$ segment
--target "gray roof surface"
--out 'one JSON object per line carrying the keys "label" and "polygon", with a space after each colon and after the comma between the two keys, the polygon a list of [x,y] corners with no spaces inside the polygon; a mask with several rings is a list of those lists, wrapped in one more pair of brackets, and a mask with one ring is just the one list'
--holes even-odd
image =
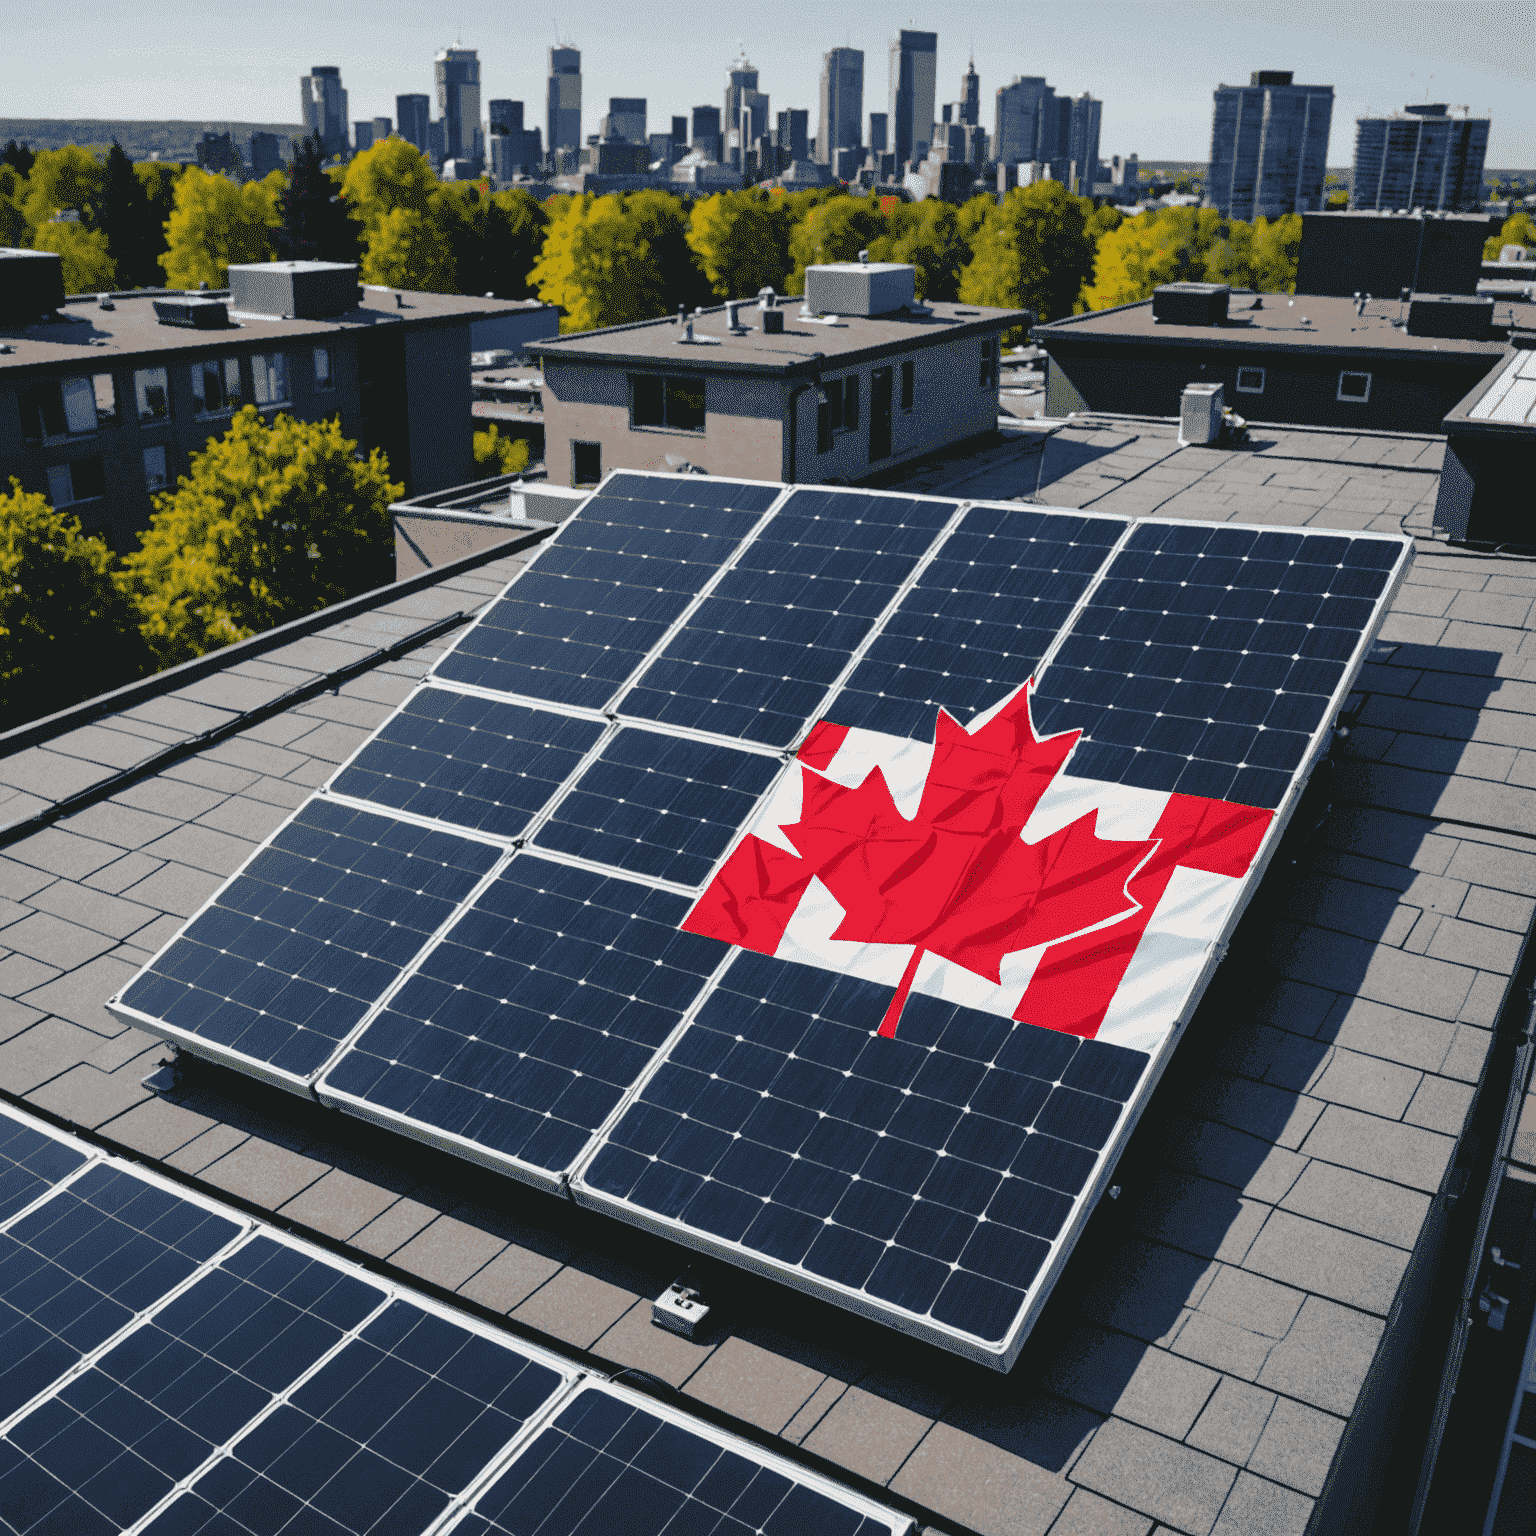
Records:
{"label": "gray roof surface", "polygon": [[[224,1197],[238,1200],[554,1345],[655,1374],[693,1405],[906,1501],[925,1519],[992,1535],[1300,1533],[1313,1513],[1457,1145],[1536,896],[1536,564],[1421,542],[1418,557],[1363,675],[1330,815],[1294,873],[1275,865],[1120,1167],[1123,1197],[1100,1208],[1012,1374],[1001,1377],[749,1275],[720,1270],[711,1288],[720,1325],[698,1344],[653,1328],[648,1305],[688,1260],[669,1244],[233,1074],[200,1067],[164,1099],[140,1087],[166,1046],[113,1020],[101,1004],[406,695],[448,638],[367,671],[145,778],[109,777],[427,623],[489,599],[516,566],[504,560],[0,760],[1,810],[13,823],[94,782],[101,801],[0,847],[0,1092]],[[1049,505],[1428,534],[1442,444],[1435,439],[1258,428],[1246,449],[1178,448],[1170,422],[1100,417],[1071,421],[1044,449],[925,469],[928,489],[961,496],[1029,496]]]}

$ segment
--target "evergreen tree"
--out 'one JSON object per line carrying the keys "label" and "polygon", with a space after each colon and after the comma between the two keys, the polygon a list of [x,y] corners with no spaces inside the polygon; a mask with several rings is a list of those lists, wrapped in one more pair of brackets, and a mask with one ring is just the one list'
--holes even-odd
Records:
{"label": "evergreen tree", "polygon": [[116,269],[116,283],[123,288],[157,286],[161,280],[158,258],[165,246],[157,214],[143,181],[136,175],[133,163],[115,138],[106,158],[102,208],[102,225]]}
{"label": "evergreen tree", "polygon": [[19,145],[14,139],[7,142],[4,150],[0,152],[0,164],[11,165],[23,180],[30,176],[35,157],[26,143]]}
{"label": "evergreen tree", "polygon": [[323,169],[324,149],[317,139],[309,135],[297,143],[286,186],[277,203],[281,222],[272,235],[277,256],[281,260],[317,260],[356,263],[359,259],[359,229],[351,216],[336,179]]}

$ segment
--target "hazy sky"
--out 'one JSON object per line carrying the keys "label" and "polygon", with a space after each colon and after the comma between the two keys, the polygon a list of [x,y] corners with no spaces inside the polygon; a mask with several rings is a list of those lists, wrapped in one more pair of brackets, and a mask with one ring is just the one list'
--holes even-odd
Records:
{"label": "hazy sky", "polygon": [[143,0],[126,13],[118,0],[76,0],[65,35],[51,11],[12,0],[0,70],[0,112],[13,117],[90,117],[297,122],[298,78],[316,63],[340,65],[353,119],[393,114],[396,93],[432,91],[432,54],[457,41],[480,52],[483,100],[504,96],[525,101],[525,122],[543,126],[547,50],[558,33],[583,51],[583,132],[593,133],[611,95],[646,96],[652,132],[697,103],[720,103],[726,69],[743,43],[774,109],[809,107],[813,134],[821,54],[835,45],[865,50],[865,112],[886,109],[888,40],[902,25],[939,33],[939,102],[953,100],[972,52],[981,78],[984,123],[991,129],[993,93],[1017,74],[1045,75],[1060,93],[1090,92],[1104,101],[1101,153],[1196,161],[1208,156],[1212,89],[1220,82],[1243,83],[1254,68],[1291,69],[1299,82],[1333,84],[1336,94],[1329,164],[1350,163],[1356,116],[1426,99],[1466,105],[1492,117],[1489,166],[1536,167],[1536,0],[1285,0],[1272,17],[1251,3],[1102,4],[1097,0],[974,0],[964,3],[785,0],[771,7],[552,0],[550,11],[483,0],[453,0],[441,9],[415,0],[370,0],[367,5],[276,0],[218,22],[166,0]]}

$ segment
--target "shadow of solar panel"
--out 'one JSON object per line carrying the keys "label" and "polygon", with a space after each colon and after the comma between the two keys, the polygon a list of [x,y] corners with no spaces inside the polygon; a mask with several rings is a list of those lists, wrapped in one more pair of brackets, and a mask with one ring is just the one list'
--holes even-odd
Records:
{"label": "shadow of solar panel", "polygon": [[145,1529],[157,1536],[192,1536],[196,1533],[334,1532],[365,1536],[407,1536],[424,1531],[509,1443],[525,1421],[563,1385],[560,1374],[501,1343],[398,1300],[361,1332]]}
{"label": "shadow of solar panel", "polygon": [[866,1501],[800,1480],[795,1469],[734,1450],[697,1431],[607,1390],[584,1386],[477,1500],[470,1516],[454,1529],[462,1536],[566,1536],[570,1533],[626,1532],[724,1536],[888,1536],[899,1522],[873,1513]]}
{"label": "shadow of solar panel", "polygon": [[427,1138],[460,1138],[522,1177],[555,1176],[570,1164],[664,1043],[722,956],[718,943],[678,931],[689,899],[524,854],[516,858],[424,959],[415,973],[324,1077],[318,1089],[322,1102],[338,1102]]}
{"label": "shadow of solar panel", "polygon": [[16,1410],[144,1310],[188,1278],[200,1265],[239,1234],[241,1225],[115,1168],[99,1165],[22,1217],[0,1237],[0,1418]]}
{"label": "shadow of solar panel", "polygon": [[84,1151],[19,1120],[0,1110],[0,1222],[9,1219],[83,1164],[87,1155]]}
{"label": "shadow of solar panel", "polygon": [[535,837],[534,844],[637,874],[693,886],[703,881],[782,766],[776,758],[635,729],[625,729],[607,744]]}
{"label": "shadow of solar panel", "polygon": [[539,552],[536,559],[434,668],[434,676],[497,691],[594,709],[604,704],[741,542],[779,494],[779,487],[732,484],[693,476],[676,479],[619,476],[608,482]]}
{"label": "shadow of solar panel", "polygon": [[1373,537],[1150,523],[1135,529],[1054,658],[1035,695],[1035,721],[1042,733],[1080,727],[1084,732],[1067,774],[1273,809],[1280,804],[1359,647],[1402,554],[1402,542]]}
{"label": "shadow of solar panel", "polygon": [[[333,1348],[384,1300],[379,1288],[348,1274],[329,1261],[312,1257],[259,1235],[228,1257],[14,1426],[0,1445],[0,1508],[17,1531],[120,1531],[140,1520]],[[21,1509],[32,1518],[18,1525],[12,1516]]]}
{"label": "shadow of solar panel", "polygon": [[1012,507],[982,506],[971,509],[898,606],[826,712],[835,722],[918,739],[931,731],[935,709],[941,706],[962,723],[1026,683],[1128,524],[1124,519],[1090,517]]}
{"label": "shadow of solar panel", "polygon": [[955,504],[845,492],[796,491],[620,703],[623,714],[778,746],[788,746],[953,513]]}
{"label": "shadow of solar panel", "polygon": [[742,951],[636,1101],[626,1110],[580,1178],[585,1189],[715,1240],[743,1258],[858,1294],[871,1302],[994,1345],[1007,1336],[1149,1064],[1148,1055],[912,994],[895,1040],[876,1034],[890,988]]}
{"label": "shadow of solar panel", "polygon": [[512,704],[430,687],[412,697],[333,779],[333,791],[389,808],[509,839],[517,837],[603,733],[601,725]]}
{"label": "shadow of solar panel", "polygon": [[341,1040],[501,856],[494,847],[317,799],[303,807],[124,993],[123,1005],[281,1072],[299,1077],[318,1071]]}

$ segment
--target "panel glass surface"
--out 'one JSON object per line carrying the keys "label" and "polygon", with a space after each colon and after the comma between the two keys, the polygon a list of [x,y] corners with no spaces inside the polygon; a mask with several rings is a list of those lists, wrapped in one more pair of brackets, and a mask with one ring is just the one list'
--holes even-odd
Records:
{"label": "panel glass surface", "polygon": [[782,766],[776,758],[628,728],[611,740],[536,835],[534,844],[634,873],[692,886],[703,881]]}
{"label": "panel glass surface", "polygon": [[916,739],[931,735],[936,708],[943,707],[962,724],[1025,684],[1128,524],[1122,519],[1078,517],[1017,507],[982,506],[969,511],[889,619],[827,711],[827,718],[847,727],[865,727]]}
{"label": "panel glass surface", "polygon": [[833,972],[742,952],[657,1073],[610,1133],[583,1177],[587,1185],[634,1206],[892,1307],[992,1342],[1004,1338],[1148,1065],[1147,1055],[912,994],[895,1040],[876,1034],[891,990]]}
{"label": "panel glass surface", "polygon": [[502,1344],[399,1300],[378,1317],[146,1528],[156,1536],[411,1536],[426,1529],[510,1441],[523,1422],[562,1385],[558,1373]]}
{"label": "panel glass surface", "polygon": [[331,786],[337,793],[506,839],[517,837],[600,737],[603,726],[521,706],[433,688],[413,696],[340,773]]}
{"label": "panel glass surface", "polygon": [[1069,775],[1268,808],[1278,807],[1341,680],[1402,554],[1401,543],[1378,538],[1165,524],[1137,527],[1061,647],[1035,695],[1034,721],[1042,733],[1078,728],[1085,732],[1067,770]]}
{"label": "panel glass surface", "polygon": [[9,1415],[184,1280],[240,1231],[238,1224],[115,1168],[98,1165],[16,1222],[0,1239],[0,1418]]}
{"label": "panel glass surface", "polygon": [[892,1530],[890,1521],[879,1521],[821,1491],[617,1396],[589,1387],[575,1396],[477,1500],[473,1512],[454,1529],[461,1536],[643,1536],[832,1536],[871,1536]]}
{"label": "panel glass surface", "polygon": [[303,808],[127,990],[123,1003],[212,1044],[228,1047],[273,1067],[300,1075],[314,1072],[501,855],[488,845],[315,799]]}
{"label": "panel glass surface", "polygon": [[718,943],[678,931],[689,899],[520,854],[424,960],[418,970],[327,1074],[323,1086],[541,1169],[566,1168],[652,1059],[724,955]]}
{"label": "panel glass surface", "polygon": [[0,1445],[0,1513],[20,1536],[36,1531],[68,1531],[80,1536],[119,1532],[148,1514],[181,1480],[190,1476],[381,1303],[383,1293],[331,1264],[259,1235],[204,1275],[157,1314],[15,1425]]}
{"label": "panel glass surface", "polygon": [[737,547],[779,493],[778,487],[748,486],[703,477],[653,478],[620,474],[585,503],[578,517],[539,551],[536,559],[433,671],[436,677],[492,690],[576,706],[601,707]]}
{"label": "panel glass surface", "polygon": [[0,1222],[7,1220],[70,1174],[86,1160],[85,1152],[20,1121],[0,1111]]}
{"label": "panel glass surface", "polygon": [[779,746],[788,746],[804,729],[808,717],[953,513],[954,503],[816,490],[796,491],[620,703],[623,714]]}

